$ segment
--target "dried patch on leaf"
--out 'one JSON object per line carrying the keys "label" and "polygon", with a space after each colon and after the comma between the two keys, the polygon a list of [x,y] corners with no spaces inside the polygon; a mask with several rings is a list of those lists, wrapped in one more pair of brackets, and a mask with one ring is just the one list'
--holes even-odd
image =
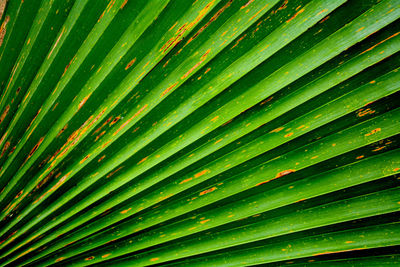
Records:
{"label": "dried patch on leaf", "polygon": [[381,128],[377,128],[375,129],[370,132],[364,135],[367,137],[381,131]]}
{"label": "dried patch on leaf", "polygon": [[10,19],[10,17],[8,16],[6,16],[5,19],[0,27],[0,48],[2,44],[6,33],[7,25]]}
{"label": "dried patch on leaf", "polygon": [[210,188],[199,193],[200,196],[210,193],[216,190],[217,188],[218,187],[214,187]]}

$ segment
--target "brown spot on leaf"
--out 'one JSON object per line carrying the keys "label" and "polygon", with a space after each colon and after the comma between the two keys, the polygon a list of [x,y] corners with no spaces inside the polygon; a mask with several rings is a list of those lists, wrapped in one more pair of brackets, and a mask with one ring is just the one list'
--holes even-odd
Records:
{"label": "brown spot on leaf", "polygon": [[66,66],[62,75],[63,76],[64,76],[66,72],[75,58],[74,56]]}
{"label": "brown spot on leaf", "polygon": [[186,42],[185,46],[189,44],[192,41],[202,32],[214,21],[219,17],[222,12],[230,6],[233,1],[234,0],[229,0],[221,9],[217,11],[213,17],[203,26]]}
{"label": "brown spot on leaf", "polygon": [[371,151],[375,152],[379,151],[385,148],[385,146],[380,146],[382,147],[378,147]]}
{"label": "brown spot on leaf", "polygon": [[179,82],[176,82],[170,86],[166,89],[164,90],[160,96],[161,97],[163,97],[165,95],[175,87]]}
{"label": "brown spot on leaf", "polygon": [[286,8],[288,3],[288,0],[285,0],[281,6],[275,11],[275,13],[280,10],[282,10]]}
{"label": "brown spot on leaf", "polygon": [[[41,196],[32,203],[35,204],[45,197],[47,194],[58,189],[65,181],[72,172],[71,170],[70,172],[69,172],[61,178],[59,180],[56,184]],[[58,177],[57,175],[56,178]]]}
{"label": "brown spot on leaf", "polygon": [[113,133],[113,136],[117,135],[119,131],[120,131],[136,117],[148,107],[148,104],[145,104],[142,108],[138,110],[135,114],[124,123],[122,124],[118,130]]}
{"label": "brown spot on leaf", "polygon": [[118,116],[114,118],[115,119],[111,121],[109,125],[110,126],[114,125],[116,123],[120,120],[121,116]]}
{"label": "brown spot on leaf", "polygon": [[4,154],[8,149],[10,145],[10,143],[11,142],[7,141],[4,146],[2,150],[2,152],[0,156],[0,158],[3,157]]}
{"label": "brown spot on leaf", "polygon": [[197,63],[182,76],[181,79],[185,79],[186,78],[199,66],[204,62],[207,56],[211,50],[212,49],[208,49],[201,57],[199,62]]}
{"label": "brown spot on leaf", "polygon": [[281,177],[289,174],[295,172],[295,170],[293,169],[288,169],[290,170],[285,170],[278,173],[275,178],[279,178]]}
{"label": "brown spot on leaf", "polygon": [[266,5],[256,12],[249,20],[250,21],[254,19],[255,17],[259,15],[259,13],[260,13],[270,4],[266,4]]}
{"label": "brown spot on leaf", "polygon": [[291,132],[285,135],[283,136],[286,138],[291,136],[295,133]]}
{"label": "brown spot on leaf", "polygon": [[44,137],[41,137],[36,145],[34,146],[29,154],[27,159],[29,159],[34,153],[38,148],[43,141],[44,139]]}
{"label": "brown spot on leaf", "polygon": [[82,108],[82,107],[86,102],[88,100],[92,93],[89,93],[87,96],[82,99],[78,106],[78,110]]}
{"label": "brown spot on leaf", "polygon": [[135,63],[136,59],[135,57],[133,60],[132,60],[126,65],[125,70],[127,70]]}
{"label": "brown spot on leaf", "polygon": [[240,38],[236,41],[236,43],[229,49],[232,49],[236,47],[240,42],[241,41],[245,38],[247,34],[245,34]]}
{"label": "brown spot on leaf", "polygon": [[400,35],[400,32],[398,32],[381,41],[369,48],[362,52],[361,54],[363,54],[373,49],[384,42],[398,35],[399,33]]}
{"label": "brown spot on leaf", "polygon": [[245,8],[255,0],[249,0],[245,5],[241,6],[240,10],[241,9],[244,9]]}
{"label": "brown spot on leaf", "polygon": [[364,116],[368,114],[372,114],[375,113],[375,110],[372,110],[369,108],[365,109],[360,109],[357,114],[358,117],[360,117]]}
{"label": "brown spot on leaf", "polygon": [[63,27],[61,32],[52,48],[50,52],[51,53],[49,53],[47,58],[51,58],[50,57],[54,50],[57,46],[61,38],[65,31],[65,27]]}
{"label": "brown spot on leaf", "polygon": [[5,19],[0,27],[0,48],[2,44],[6,33],[7,25],[9,21],[10,17],[8,16],[6,16]]}
{"label": "brown spot on leaf", "polygon": [[126,0],[121,4],[120,9],[123,9],[126,4],[127,4],[128,0]]}
{"label": "brown spot on leaf", "polygon": [[288,23],[298,16],[300,13],[304,12],[304,8],[300,10],[294,14],[291,18],[286,21]]}
{"label": "brown spot on leaf", "polygon": [[80,162],[80,164],[84,163],[90,156],[90,154],[89,154],[83,158]]}
{"label": "brown spot on leaf", "polygon": [[51,171],[48,175],[37,184],[36,189],[40,189],[38,188],[42,187],[42,185],[46,183],[54,173],[54,171]]}
{"label": "brown spot on leaf", "polygon": [[10,105],[7,105],[3,113],[0,118],[0,125],[2,123],[4,119],[7,115],[9,111],[10,107]]}
{"label": "brown spot on leaf", "polygon": [[95,142],[99,139],[102,137],[100,136],[103,136],[106,132],[107,131],[102,131],[97,137],[96,135]]}
{"label": "brown spot on leaf", "polygon": [[104,159],[106,155],[101,156],[98,160],[98,162],[100,162]]}
{"label": "brown spot on leaf", "polygon": [[57,261],[54,262],[59,262],[65,259],[64,257],[61,257],[55,260]]}
{"label": "brown spot on leaf", "polygon": [[67,129],[68,125],[67,123],[65,126],[64,124],[64,126],[57,135],[58,138],[66,129]]}
{"label": "brown spot on leaf", "polygon": [[106,177],[107,178],[111,177],[113,175],[121,169],[124,167],[122,166],[113,171],[109,173]]}
{"label": "brown spot on leaf", "polygon": [[326,16],[326,17],[322,19],[319,23],[323,23],[324,22],[330,18],[330,16]]}
{"label": "brown spot on leaf", "polygon": [[381,128],[377,128],[375,129],[370,132],[364,135],[366,136],[366,137],[374,134],[381,131]]}
{"label": "brown spot on leaf", "polygon": [[210,193],[216,190],[217,188],[218,187],[214,187],[210,188],[199,193],[200,196]]}
{"label": "brown spot on leaf", "polygon": [[270,97],[260,103],[260,105],[263,105],[267,103],[273,99],[273,96]]}
{"label": "brown spot on leaf", "polygon": [[322,14],[323,13],[327,12],[328,10],[329,9],[325,9],[321,10],[318,14],[317,12],[317,16]]}
{"label": "brown spot on leaf", "polygon": [[15,197],[16,200],[19,196],[21,196],[24,190],[21,190]]}
{"label": "brown spot on leaf", "polygon": [[1,19],[3,14],[8,0],[0,0],[0,19]]}

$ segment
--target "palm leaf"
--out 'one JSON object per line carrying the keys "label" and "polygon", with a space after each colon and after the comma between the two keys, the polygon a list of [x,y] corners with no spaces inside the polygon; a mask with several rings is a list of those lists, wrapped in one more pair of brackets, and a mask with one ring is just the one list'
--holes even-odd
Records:
{"label": "palm leaf", "polygon": [[400,230],[399,226],[400,110],[398,103],[400,87],[400,2],[396,0],[302,0],[298,1],[258,0],[135,1],[131,0],[4,1],[0,2],[0,211],[0,265],[5,266],[90,265],[137,266],[158,265],[229,266],[266,264],[272,266],[292,265],[361,266],[377,264],[392,266],[399,263]]}

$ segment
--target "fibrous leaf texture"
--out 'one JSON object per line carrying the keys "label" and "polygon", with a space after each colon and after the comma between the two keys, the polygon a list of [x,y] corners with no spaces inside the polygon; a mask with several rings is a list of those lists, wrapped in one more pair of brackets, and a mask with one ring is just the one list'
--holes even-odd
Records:
{"label": "fibrous leaf texture", "polygon": [[253,266],[400,266],[400,0],[34,0],[0,0],[0,266]]}

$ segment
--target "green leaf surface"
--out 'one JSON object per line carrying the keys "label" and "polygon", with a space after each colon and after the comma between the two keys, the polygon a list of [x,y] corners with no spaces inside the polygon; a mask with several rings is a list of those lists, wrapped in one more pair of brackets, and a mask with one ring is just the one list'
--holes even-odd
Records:
{"label": "green leaf surface", "polygon": [[400,117],[400,1],[396,0],[170,0],[81,0],[42,0],[32,1],[0,0],[0,266],[86,266],[90,265],[133,266],[248,266],[252,265],[279,266],[395,266],[398,262],[399,231]]}

